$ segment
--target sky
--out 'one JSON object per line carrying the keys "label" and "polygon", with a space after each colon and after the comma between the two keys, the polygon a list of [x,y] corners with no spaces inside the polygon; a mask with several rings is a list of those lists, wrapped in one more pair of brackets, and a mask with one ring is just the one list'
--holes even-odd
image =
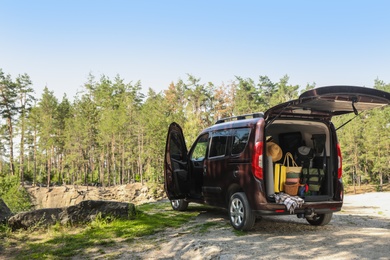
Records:
{"label": "sky", "polygon": [[60,99],[66,94],[71,100],[82,89],[90,73],[98,79],[103,75],[113,79],[118,75],[127,83],[140,81],[144,95],[150,88],[158,92],[167,89],[170,83],[185,80],[189,74],[201,79],[201,83],[213,82],[216,86],[230,83],[238,76],[258,81],[259,76],[267,76],[274,82],[278,82],[284,75],[288,75],[290,84],[304,86],[315,83],[317,87],[331,85],[352,85],[372,87],[376,78],[390,84],[390,1],[328,0],[309,1],[299,0],[248,1],[214,0],[122,0],[46,0],[0,0],[0,69],[14,78],[26,72],[30,77],[37,97],[41,95],[45,86]]}

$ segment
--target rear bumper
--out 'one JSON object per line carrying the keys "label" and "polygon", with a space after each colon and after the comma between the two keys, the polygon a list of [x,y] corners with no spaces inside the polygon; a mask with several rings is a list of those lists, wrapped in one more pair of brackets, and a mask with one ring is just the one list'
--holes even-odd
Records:
{"label": "rear bumper", "polygon": [[[336,212],[341,210],[342,206],[342,201],[328,201],[324,202],[309,202],[303,203],[302,207],[294,209],[294,214],[302,214],[306,215],[319,214],[323,214]],[[284,204],[267,203],[262,205],[261,209],[254,210],[253,212],[257,215],[290,215],[290,211],[286,207]]]}

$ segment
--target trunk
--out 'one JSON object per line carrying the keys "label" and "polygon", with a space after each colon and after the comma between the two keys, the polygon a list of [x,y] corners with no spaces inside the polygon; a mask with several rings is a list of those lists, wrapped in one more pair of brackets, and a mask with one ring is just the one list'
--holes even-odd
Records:
{"label": "trunk", "polygon": [[116,185],[117,175],[116,165],[115,158],[115,137],[113,134],[111,144],[111,161],[113,173],[113,183],[114,187]]}
{"label": "trunk", "polygon": [[24,127],[25,129],[24,122],[24,113],[22,113],[21,118],[21,131],[20,148],[20,181],[22,184],[23,187],[24,185]]}
{"label": "trunk", "polygon": [[123,140],[122,145],[122,156],[121,165],[121,169],[120,184],[123,185],[125,176],[125,145]]}
{"label": "trunk", "polygon": [[107,179],[108,186],[111,186],[111,174],[112,176],[111,169],[111,165],[110,160],[111,162],[110,157],[111,155],[109,151],[110,151],[108,144],[107,147],[107,162],[108,180]]}
{"label": "trunk", "polygon": [[91,170],[91,181],[94,182],[98,182],[98,178],[94,179],[95,165],[95,160],[94,156],[95,154],[95,150],[93,146],[91,149],[92,156],[91,154],[90,157],[90,162],[89,162]]}
{"label": "trunk", "polygon": [[[381,191],[382,191],[383,183],[383,173],[382,164],[379,170],[379,176],[380,184],[379,182],[380,190]],[[378,149],[378,158],[381,158],[381,151],[382,150]]]}
{"label": "trunk", "polygon": [[34,145],[33,150],[33,161],[34,167],[33,172],[34,170],[33,177],[33,183],[34,187],[36,183],[37,171],[37,130],[38,129],[34,128],[34,134],[33,141]]}
{"label": "trunk", "polygon": [[51,174],[51,162],[50,155],[47,155],[47,160],[46,164],[47,164],[46,168],[47,176],[47,186],[49,189],[51,178],[50,179],[51,175],[50,177]]}
{"label": "trunk", "polygon": [[84,160],[83,166],[84,172],[84,185],[88,185],[88,165],[86,161]]}
{"label": "trunk", "polygon": [[[272,137],[272,140],[280,146],[283,153],[283,157],[275,162],[283,163],[283,158],[287,152],[291,152],[295,158],[299,147],[303,145],[313,149],[313,154],[312,159],[308,162],[303,161],[298,155],[295,162],[302,167],[302,183],[307,183],[310,189],[308,193],[305,197],[305,201],[309,201],[332,200],[334,193],[334,183],[338,180],[334,178],[337,178],[330,169],[337,169],[337,156],[336,147],[331,145],[335,137],[331,134],[329,126],[323,123],[314,121],[305,122],[301,121],[296,122],[289,120],[276,120],[273,124],[269,125],[264,136]],[[267,194],[270,195],[283,189],[284,183],[286,180],[284,176],[277,180],[275,177],[275,183],[269,184],[273,182],[274,170],[270,166],[264,177],[265,182],[268,183]],[[324,163],[329,167],[323,168]]]}
{"label": "trunk", "polygon": [[143,136],[142,131],[139,132],[138,141],[138,152],[139,150],[138,162],[139,172],[141,184],[143,184],[143,166],[142,161],[143,143]]}
{"label": "trunk", "polygon": [[104,176],[104,146],[102,151],[101,151],[99,163],[99,181],[103,187],[105,187]]}
{"label": "trunk", "polygon": [[13,144],[13,128],[11,118],[7,118],[7,125],[9,133],[9,134],[10,141],[9,139],[10,148],[9,146],[10,152],[10,171],[12,176],[16,175],[15,174],[14,163]]}

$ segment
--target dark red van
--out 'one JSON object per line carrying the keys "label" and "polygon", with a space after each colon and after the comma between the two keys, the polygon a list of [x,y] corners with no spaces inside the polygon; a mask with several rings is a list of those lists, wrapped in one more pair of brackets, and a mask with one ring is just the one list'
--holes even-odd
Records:
{"label": "dark red van", "polygon": [[[340,211],[343,203],[342,162],[340,147],[337,140],[336,131],[331,121],[332,117],[348,113],[357,114],[361,111],[384,106],[390,104],[390,93],[369,88],[349,86],[332,86],[313,89],[304,93],[297,99],[276,106],[263,113],[257,113],[218,120],[214,125],[202,131],[188,152],[181,127],[175,123],[170,124],[166,143],[165,162],[165,190],[174,210],[186,210],[189,202],[202,203],[227,208],[231,225],[238,230],[248,230],[253,227],[256,217],[262,215],[277,215],[294,214],[307,220],[311,225],[325,225],[330,222],[333,212]],[[290,195],[276,188],[275,172],[277,164],[281,164],[286,153],[291,153],[302,168],[302,172],[297,176],[300,181],[299,194]],[[267,144],[270,140],[280,148],[282,154],[276,158],[267,153]],[[301,146],[310,151],[310,163],[306,165],[298,158]],[[319,173],[316,178],[310,177],[312,173]],[[310,190],[310,186],[317,189]]]}

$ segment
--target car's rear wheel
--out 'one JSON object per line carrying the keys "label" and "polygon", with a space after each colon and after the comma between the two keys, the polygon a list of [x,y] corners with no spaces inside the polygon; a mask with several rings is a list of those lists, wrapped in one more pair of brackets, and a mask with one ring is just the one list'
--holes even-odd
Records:
{"label": "car's rear wheel", "polygon": [[325,214],[318,214],[313,217],[309,218],[306,218],[309,224],[316,226],[322,226],[326,225],[331,221],[333,213],[327,213]]}
{"label": "car's rear wheel", "polygon": [[181,211],[185,211],[188,207],[188,202],[183,199],[178,199],[176,200],[171,200],[171,205],[174,210]]}
{"label": "car's rear wheel", "polygon": [[237,192],[232,195],[229,202],[229,216],[231,225],[237,230],[247,231],[253,228],[256,218],[251,209],[245,193],[241,192]]}

